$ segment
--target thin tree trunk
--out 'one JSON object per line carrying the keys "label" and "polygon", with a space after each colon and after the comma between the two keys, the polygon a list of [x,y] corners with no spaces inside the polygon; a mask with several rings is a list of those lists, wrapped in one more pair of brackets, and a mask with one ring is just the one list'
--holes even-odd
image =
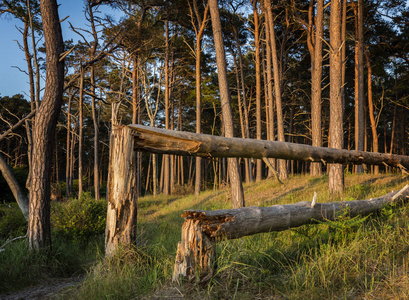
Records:
{"label": "thin tree trunk", "polygon": [[[170,112],[169,108],[170,104],[169,99],[169,26],[168,21],[165,21],[165,39],[166,37],[165,46],[165,128],[168,129],[170,128]],[[169,155],[163,155],[163,162],[164,166],[163,179],[164,180],[163,187],[163,191],[164,195],[170,195],[170,159]]]}
{"label": "thin tree trunk", "polygon": [[[239,41],[238,34],[237,30],[235,26],[233,26],[234,38],[235,38],[236,46],[238,50],[238,56],[240,71],[240,77],[242,96],[243,102],[242,100],[242,105],[244,113],[244,127],[245,137],[248,138],[250,137],[249,128],[249,120],[247,104],[246,98],[246,94],[244,76],[243,57],[240,44]],[[252,172],[252,164],[251,160],[245,159],[246,182],[250,182],[253,181]],[[238,86],[238,94],[240,94],[239,85]],[[240,105],[239,108],[241,110]]]}
{"label": "thin tree trunk", "polygon": [[70,154],[71,144],[70,146],[71,138],[71,106],[72,100],[74,96],[74,92],[72,92],[69,97],[68,101],[67,116],[67,136],[66,141],[67,139],[66,146],[66,150],[67,148],[66,155],[66,197],[69,198],[70,196],[71,191],[70,184],[70,171],[71,167]]}
{"label": "thin tree trunk", "polygon": [[[366,52],[366,61],[368,73],[368,77],[367,81],[368,87],[368,99],[369,115],[371,124],[373,148],[372,151],[375,152],[379,152],[378,137],[375,118],[374,113],[373,99],[372,90],[372,69],[368,52]],[[379,172],[379,166],[375,166],[374,170],[374,174],[378,174]]]}
{"label": "thin tree trunk", "polygon": [[[219,86],[224,128],[226,137],[234,137],[233,126],[233,120],[231,108],[230,96],[228,88],[227,73],[226,60],[220,19],[218,1],[216,0],[209,0],[208,3],[211,16],[213,33],[216,52],[217,69],[218,71]],[[240,167],[237,158],[228,158],[229,166],[229,172],[232,195],[232,204],[234,208],[243,207],[245,206],[244,195],[240,173]]]}
{"label": "thin tree trunk", "polygon": [[[254,33],[255,39],[254,41],[255,45],[255,60],[256,82],[256,138],[260,140],[262,136],[261,111],[261,70],[260,63],[261,65],[260,56],[260,39],[259,22],[259,18],[257,6],[257,0],[253,0],[252,5],[253,3],[253,7],[254,25],[255,29]],[[262,160],[258,159],[256,166],[256,181],[262,181]]]}
{"label": "thin tree trunk", "polygon": [[[341,7],[339,1],[332,1],[331,4],[330,27],[330,105],[330,134],[331,138],[330,143],[330,148],[342,149],[343,145],[343,127],[342,104],[342,81],[341,38]],[[329,164],[329,192],[332,194],[341,194],[344,187],[344,179],[343,166],[340,164]]]}
{"label": "thin tree trunk", "polygon": [[[365,129],[364,120],[365,116],[364,109],[364,81],[363,74],[364,70],[363,53],[363,6],[362,0],[358,0],[357,5],[354,6],[355,18],[356,33],[355,52],[355,150],[364,150]],[[356,167],[356,173],[363,173],[363,166],[360,165]]]}
{"label": "thin tree trunk", "polygon": [[[313,5],[314,0],[311,0],[309,15],[310,33],[309,46],[311,57],[312,88],[311,111],[312,146],[322,147],[322,130],[321,101],[322,87],[321,89],[322,71],[322,50],[323,28],[323,24],[324,22],[323,17],[324,5],[323,0],[317,0],[317,12],[315,28],[315,33],[314,46],[313,43],[313,12]],[[312,176],[318,176],[322,174],[322,170],[321,163],[311,163],[311,167],[310,172]]]}
{"label": "thin tree trunk", "polygon": [[[267,122],[268,126],[268,139],[274,142],[275,138],[275,129],[274,125],[275,121],[274,116],[274,112],[273,89],[272,66],[271,59],[272,55],[271,54],[271,43],[269,42],[270,32],[270,27],[269,22],[265,21],[266,43],[266,67],[267,71],[265,84],[267,92],[268,100],[266,100],[266,105],[268,102],[268,110],[267,108],[268,116]],[[273,175],[269,167],[268,169],[268,177],[274,176]],[[272,159],[270,159],[270,163],[275,167],[276,161]],[[267,9],[265,5],[264,5],[265,15]],[[264,0],[264,4],[267,3]]]}
{"label": "thin tree trunk", "polygon": [[[274,22],[271,9],[271,2],[268,0],[264,0],[267,14],[266,19],[269,24],[269,40],[271,47],[271,56],[273,65],[274,87],[275,96],[277,112],[277,133],[278,141],[285,142],[284,129],[283,112],[282,108],[281,89],[281,77],[279,69],[279,64],[277,54],[277,50],[275,37],[275,33]],[[279,176],[281,180],[287,179],[288,175],[286,164],[285,160],[278,160],[279,170]]]}
{"label": "thin tree trunk", "polygon": [[84,128],[83,119],[83,101],[84,79],[84,70],[82,67],[80,70],[79,98],[78,100],[79,118],[79,136],[78,147],[79,145],[78,152],[78,196],[80,197],[83,192],[83,126]]}

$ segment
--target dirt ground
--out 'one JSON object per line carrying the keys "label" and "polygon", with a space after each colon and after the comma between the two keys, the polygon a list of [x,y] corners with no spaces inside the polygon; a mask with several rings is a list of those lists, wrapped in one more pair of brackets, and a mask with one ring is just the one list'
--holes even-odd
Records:
{"label": "dirt ground", "polygon": [[0,300],[24,300],[28,299],[32,300],[55,299],[57,295],[66,289],[72,287],[79,286],[83,278],[81,277],[71,277],[73,278],[61,279],[56,279],[45,284],[31,287],[18,291],[2,294],[0,294]]}

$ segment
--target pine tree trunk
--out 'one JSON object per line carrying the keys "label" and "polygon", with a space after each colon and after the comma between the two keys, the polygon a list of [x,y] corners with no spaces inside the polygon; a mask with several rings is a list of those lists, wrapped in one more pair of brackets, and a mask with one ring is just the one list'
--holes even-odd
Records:
{"label": "pine tree trunk", "polygon": [[83,126],[84,128],[83,119],[83,99],[84,71],[82,67],[80,71],[79,97],[78,104],[79,114],[78,119],[79,117],[79,135],[78,140],[79,138],[78,145],[78,189],[79,187],[78,194],[79,198],[83,192]]}
{"label": "pine tree trunk", "polygon": [[51,168],[50,164],[54,142],[54,134],[57,121],[63,101],[64,69],[64,61],[59,61],[61,53],[64,51],[64,46],[58,13],[58,6],[55,0],[41,0],[40,5],[46,52],[46,84],[43,99],[39,108],[36,114],[33,136],[33,156],[31,172],[30,203],[29,208],[28,243],[29,249],[37,251],[51,248],[50,206],[50,174]]}
{"label": "pine tree trunk", "polygon": [[[222,33],[219,11],[218,2],[217,0],[209,0],[208,3],[210,11],[212,23],[212,27],[215,45],[220,94],[224,128],[226,137],[234,137],[233,126],[233,121],[230,98],[228,87],[226,61]],[[243,207],[245,206],[243,188],[240,173],[240,167],[237,158],[229,158],[228,160],[229,168],[228,166],[232,195],[232,203],[234,208]]]}
{"label": "pine tree trunk", "polygon": [[[322,74],[322,50],[323,28],[323,22],[324,24],[323,15],[324,5],[323,0],[317,0],[317,12],[315,28],[315,32],[314,47],[312,47],[312,41],[313,33],[310,34],[311,44],[310,50],[311,58],[312,91],[311,104],[311,117],[312,139],[312,146],[322,147],[321,110],[321,98],[322,90],[321,86]],[[321,163],[311,163],[311,167],[310,172],[312,176],[318,176],[322,174],[322,168]],[[310,5],[309,19],[310,27],[310,31],[312,31],[313,14],[312,11],[314,6]],[[311,4],[315,1],[311,0]]]}
{"label": "pine tree trunk", "polygon": [[[167,20],[165,23],[165,36],[166,40],[165,49],[165,103],[165,128],[168,129],[170,128],[170,113],[169,90],[169,25]],[[163,170],[163,191],[164,195],[170,195],[170,159],[169,155],[163,155],[163,162],[164,165]]]}
{"label": "pine tree trunk", "polygon": [[[278,141],[285,142],[284,129],[283,112],[282,108],[281,89],[281,76],[279,70],[279,66],[275,36],[274,22],[271,9],[271,3],[269,0],[265,0],[266,12],[267,12],[266,19],[269,25],[269,40],[271,48],[271,57],[273,65],[274,87],[275,96],[277,112],[277,133]],[[288,173],[286,163],[283,159],[278,161],[279,171],[279,176],[281,180],[287,179]]]}
{"label": "pine tree trunk", "polygon": [[[201,40],[197,35],[196,46],[196,133],[201,133],[201,72],[200,68],[201,50]],[[195,192],[196,197],[200,194],[202,177],[201,175],[202,165],[202,161],[200,157],[196,157]]]}
{"label": "pine tree trunk", "polygon": [[[330,148],[342,149],[343,145],[343,119],[342,110],[342,72],[341,49],[341,10],[340,1],[332,1],[331,4],[330,27],[330,95]],[[344,179],[343,166],[340,164],[329,164],[329,192],[332,194],[341,194],[344,187]]]}
{"label": "pine tree trunk", "polygon": [[[376,123],[374,113],[373,99],[372,90],[372,69],[368,52],[366,52],[366,61],[368,73],[368,77],[367,81],[368,87],[368,100],[369,114],[371,125],[372,134],[373,148],[372,152],[379,152],[378,137],[378,135],[376,127]],[[374,169],[374,174],[378,174],[379,172],[379,166],[375,166]]]}
{"label": "pine tree trunk", "polygon": [[[364,82],[363,53],[363,5],[362,0],[358,0],[357,5],[354,5],[355,19],[356,32],[355,53],[355,150],[364,150],[365,129],[364,96]],[[356,172],[361,174],[364,170],[362,164],[356,167]]]}
{"label": "pine tree trunk", "polygon": [[[275,129],[274,125],[275,121],[274,114],[273,88],[272,66],[271,59],[271,45],[269,41],[270,33],[270,26],[266,19],[265,22],[266,47],[266,53],[265,57],[266,61],[266,75],[264,79],[265,83],[265,89],[267,97],[266,99],[267,109],[266,109],[268,117],[267,120],[267,125],[268,123],[267,130],[268,138],[271,142],[275,140]],[[274,159],[269,159],[270,163],[275,167],[276,163]],[[273,175],[270,168],[268,168],[268,177],[272,177]],[[264,6],[265,14],[266,16],[266,1],[264,1]]]}
{"label": "pine tree trunk", "polygon": [[[261,70],[260,63],[261,65],[260,56],[260,40],[259,23],[259,19],[257,5],[257,0],[253,0],[253,7],[254,25],[255,29],[254,33],[255,37],[254,44],[255,42],[255,60],[256,82],[256,138],[261,140],[262,129],[261,120]],[[256,181],[262,181],[262,160],[258,159],[256,167]]]}

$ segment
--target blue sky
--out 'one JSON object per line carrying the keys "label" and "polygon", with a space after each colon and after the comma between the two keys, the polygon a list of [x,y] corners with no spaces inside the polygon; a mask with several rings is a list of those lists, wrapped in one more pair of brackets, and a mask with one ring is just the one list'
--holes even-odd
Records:
{"label": "blue sky", "polygon": [[[23,70],[27,70],[24,54],[19,48],[16,39],[22,44],[22,36],[15,26],[22,28],[23,24],[12,17],[3,15],[0,19],[0,39],[1,43],[0,50],[0,96],[11,96],[18,93],[24,94],[27,100],[29,88],[27,75],[12,66],[17,66]],[[72,23],[74,27],[85,27],[84,8],[84,0],[59,0],[59,15],[61,20],[68,16],[70,17],[62,23],[63,36],[64,40],[72,39],[76,42],[80,38],[69,29],[68,21]],[[102,13],[111,15],[118,19],[120,15],[118,12],[107,7],[100,10]],[[43,81],[41,88],[45,87]]]}

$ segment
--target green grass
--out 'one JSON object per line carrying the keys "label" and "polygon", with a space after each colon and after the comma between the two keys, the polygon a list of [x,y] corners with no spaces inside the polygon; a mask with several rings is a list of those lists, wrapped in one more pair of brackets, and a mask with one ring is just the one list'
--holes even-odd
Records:
{"label": "green grass", "polygon": [[[129,250],[108,261],[102,261],[89,272],[81,288],[67,298],[85,299],[128,299],[184,296],[190,299],[252,299],[256,298],[279,299],[402,299],[409,297],[406,285],[409,281],[407,256],[409,249],[409,210],[405,207],[388,207],[375,216],[353,218],[341,217],[337,221],[313,225],[307,225],[291,230],[256,235],[218,243],[216,248],[217,262],[217,272],[210,282],[204,285],[186,283],[180,287],[173,285],[171,281],[177,243],[180,239],[180,233],[183,220],[180,216],[185,209],[209,209],[231,208],[228,189],[216,192],[208,191],[201,193],[199,197],[189,196],[164,196],[140,198],[138,223],[140,248],[136,251]],[[273,179],[245,185],[246,205],[266,206],[312,200],[315,190],[318,194],[318,202],[372,198],[399,189],[405,184],[405,179],[398,175],[362,175],[346,175],[346,192],[341,198],[330,198],[327,189],[327,177],[313,178],[306,176],[293,176],[282,186]]]}
{"label": "green grass", "polygon": [[[147,299],[164,297],[175,298],[182,295],[189,299],[408,299],[409,265],[408,261],[409,243],[409,210],[406,206],[388,207],[378,214],[365,217],[350,218],[342,216],[336,221],[304,226],[281,232],[266,233],[218,243],[216,247],[217,273],[206,285],[186,283],[181,286],[174,285],[171,281],[177,244],[179,240],[183,221],[181,215],[185,209],[201,209],[210,210],[231,207],[228,188],[220,191],[206,191],[197,196],[149,196],[138,199],[138,247],[133,249],[120,249],[111,260],[104,260],[101,255],[101,248],[92,249],[82,254],[91,262],[97,260],[88,270],[81,287],[61,295],[62,299]],[[244,185],[246,205],[264,206],[293,203],[301,201],[311,201],[315,190],[318,194],[318,202],[372,198],[402,188],[408,180],[396,174],[389,175],[347,174],[345,180],[346,191],[341,198],[330,197],[327,188],[327,176],[312,178],[308,176],[292,176],[283,186],[273,180],[266,180]],[[75,268],[84,269],[84,263],[72,263]],[[24,243],[18,242],[10,248],[19,247]],[[65,258],[53,260],[63,264]],[[4,268],[0,257],[0,272]]]}

